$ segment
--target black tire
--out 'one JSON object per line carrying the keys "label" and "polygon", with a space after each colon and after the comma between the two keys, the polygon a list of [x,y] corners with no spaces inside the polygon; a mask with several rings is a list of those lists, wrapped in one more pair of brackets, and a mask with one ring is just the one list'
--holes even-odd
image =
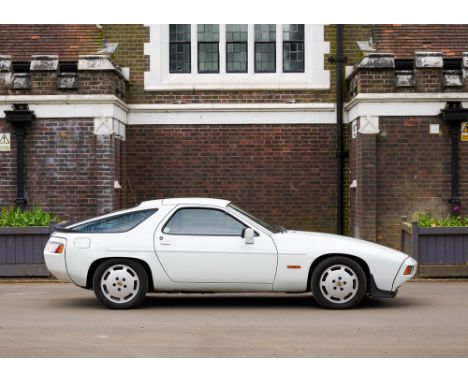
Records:
{"label": "black tire", "polygon": [[140,304],[145,297],[148,290],[148,276],[144,268],[139,262],[129,259],[111,259],[101,263],[97,268],[93,276],[93,288],[96,296],[101,303],[111,309],[127,309],[134,308]]}
{"label": "black tire", "polygon": [[367,279],[364,271],[359,263],[352,259],[344,256],[334,256],[325,259],[318,264],[313,271],[311,278],[311,287],[312,293],[316,301],[323,307],[331,309],[347,309],[357,306],[365,296],[367,288]]}

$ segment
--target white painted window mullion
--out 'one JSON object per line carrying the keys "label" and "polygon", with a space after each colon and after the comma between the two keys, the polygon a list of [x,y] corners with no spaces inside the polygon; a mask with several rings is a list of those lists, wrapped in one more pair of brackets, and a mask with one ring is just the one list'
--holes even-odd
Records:
{"label": "white painted window mullion", "polygon": [[198,41],[197,28],[197,24],[191,24],[191,73],[192,77],[196,78],[198,71]]}
{"label": "white painted window mullion", "polygon": [[276,24],[276,73],[282,73],[283,71],[282,56],[283,58],[283,33],[282,24]]}
{"label": "white painted window mullion", "polygon": [[220,24],[219,27],[219,66],[220,74],[225,74],[226,72],[226,24]]}
{"label": "white painted window mullion", "polygon": [[248,72],[249,76],[254,74],[255,52],[255,41],[254,24],[248,24]]}

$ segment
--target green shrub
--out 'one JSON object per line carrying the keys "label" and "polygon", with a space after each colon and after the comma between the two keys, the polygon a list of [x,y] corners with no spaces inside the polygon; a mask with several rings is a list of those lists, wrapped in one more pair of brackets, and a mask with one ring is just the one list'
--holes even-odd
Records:
{"label": "green shrub", "polygon": [[454,217],[450,216],[444,217],[440,217],[434,216],[429,212],[419,213],[419,212],[415,214],[415,219],[418,223],[418,226],[423,227],[453,227],[468,226],[468,216],[460,216]]}
{"label": "green shrub", "polygon": [[2,208],[0,211],[0,227],[17,227],[40,226],[48,226],[52,220],[58,221],[58,217],[54,214],[48,213],[37,207],[34,207],[28,210],[22,210],[18,208],[11,207],[9,208]]}

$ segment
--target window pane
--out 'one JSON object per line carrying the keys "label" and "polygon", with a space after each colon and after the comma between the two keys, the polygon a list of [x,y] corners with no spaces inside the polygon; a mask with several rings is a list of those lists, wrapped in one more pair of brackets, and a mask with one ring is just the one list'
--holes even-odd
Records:
{"label": "window pane", "polygon": [[304,72],[304,42],[283,42],[283,58],[284,72]]}
{"label": "window pane", "polygon": [[169,24],[170,40],[170,66],[169,64],[170,73],[191,73],[191,50],[190,46],[191,36],[191,28],[190,24]]}
{"label": "window pane", "polygon": [[170,43],[170,73],[191,73],[191,52],[190,43]]}
{"label": "window pane", "polygon": [[229,42],[247,42],[248,29],[248,25],[246,24],[227,24],[226,27],[226,41]]}
{"label": "window pane", "polygon": [[256,24],[255,27],[255,42],[275,42],[276,40],[276,25],[274,24]]}
{"label": "window pane", "polygon": [[215,73],[219,72],[219,45],[216,41],[215,43],[198,43],[198,57],[199,73]]}
{"label": "window pane", "polygon": [[275,43],[255,43],[255,72],[276,72],[276,52]]}
{"label": "window pane", "polygon": [[243,42],[238,43],[236,42],[227,42],[227,63],[226,68],[227,72],[247,72],[247,43]]}
{"label": "window pane", "polygon": [[219,42],[219,25],[217,24],[200,24],[197,26],[198,30],[198,42]]}
{"label": "window pane", "polygon": [[170,33],[170,42],[190,42],[191,38],[191,25],[189,24],[171,24],[169,25]]}
{"label": "window pane", "polygon": [[166,225],[163,230],[163,233],[193,235],[212,235],[235,236],[241,236],[242,231],[246,226],[222,211],[213,209],[191,208],[183,208],[185,209],[178,210]]}
{"label": "window pane", "polygon": [[288,24],[283,26],[283,72],[304,72],[304,24]]}
{"label": "window pane", "polygon": [[219,24],[200,24],[197,26],[198,36],[198,73],[219,73]]}
{"label": "window pane", "polygon": [[283,26],[283,41],[304,41],[304,24],[286,24],[284,25]]}
{"label": "window pane", "polygon": [[125,232],[135,227],[157,211],[157,209],[150,209],[146,210],[136,211],[100,219],[92,222],[82,224],[75,227],[72,229],[75,231],[87,233],[112,233]]}

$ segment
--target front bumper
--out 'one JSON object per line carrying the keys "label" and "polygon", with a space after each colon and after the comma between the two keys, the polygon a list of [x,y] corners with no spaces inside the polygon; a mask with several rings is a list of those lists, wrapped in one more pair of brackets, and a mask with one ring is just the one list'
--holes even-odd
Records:
{"label": "front bumper", "polygon": [[[398,294],[398,289],[402,284],[411,279],[415,276],[417,269],[417,262],[413,259],[411,257],[407,257],[402,263],[394,279],[391,291],[379,289],[376,284],[373,275],[370,275],[369,286],[369,290],[368,292],[370,296],[378,298],[393,298]],[[413,267],[411,273],[407,275],[404,274],[407,266]]]}
{"label": "front bumper", "polygon": [[397,295],[397,291],[390,291],[379,289],[376,285],[373,275],[370,275],[369,286],[369,295],[376,298],[393,298]]}
{"label": "front bumper", "polygon": [[[392,287],[392,291],[396,291],[401,285],[414,277],[417,271],[417,261],[412,258],[408,256],[403,262],[400,267],[397,274],[394,279]],[[410,274],[405,275],[405,270],[408,266],[412,266],[412,270]]]}

